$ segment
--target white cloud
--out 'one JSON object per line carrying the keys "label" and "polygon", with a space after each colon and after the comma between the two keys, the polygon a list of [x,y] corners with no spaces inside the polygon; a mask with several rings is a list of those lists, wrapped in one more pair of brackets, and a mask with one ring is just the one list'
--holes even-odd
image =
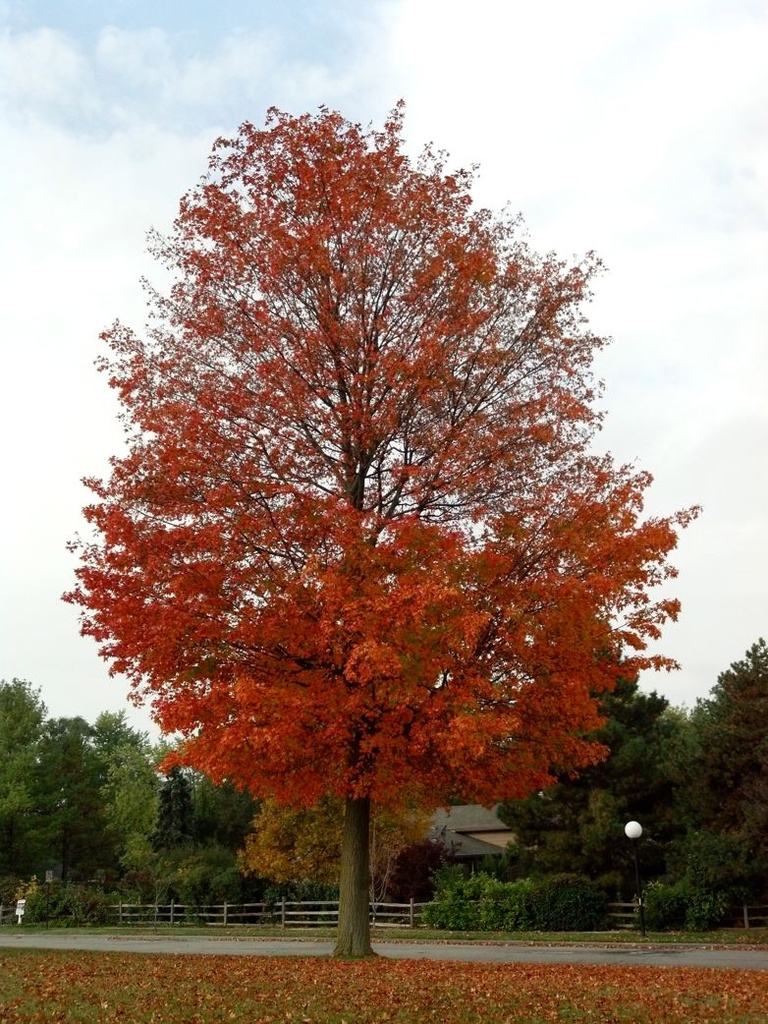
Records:
{"label": "white cloud", "polygon": [[244,119],[260,120],[268,106],[313,109],[324,103],[343,105],[343,96],[356,91],[353,76],[346,69],[337,75],[326,64],[292,54],[289,40],[275,29],[243,30],[209,38],[192,31],[169,31],[154,26],[142,30],[104,26],[92,43],[46,27],[23,31],[3,30],[0,36],[0,106],[6,122],[42,121],[59,125],[79,135],[105,139],[116,131],[151,125],[173,133],[195,133],[206,127],[212,139],[220,129],[233,130]]}
{"label": "white cloud", "polygon": [[768,49],[768,25],[733,12],[732,19],[702,20],[701,4],[671,3],[617,4],[587,0],[583,3],[475,3],[470,11],[455,2],[442,5],[440,18],[431,4],[405,1],[391,5],[390,59],[397,68],[409,103],[409,124],[415,139],[432,138],[453,151],[460,162],[482,161],[485,191],[537,209],[542,202],[572,203],[575,198],[588,209],[599,200],[606,210],[621,204],[624,217],[631,216],[627,229],[645,231],[644,213],[670,183],[690,189],[691,180],[670,182],[667,175],[709,176],[711,160],[730,166],[744,142],[742,134],[762,123],[766,90],[763,55]]}
{"label": "white cloud", "polygon": [[156,93],[164,84],[173,68],[174,58],[169,38],[165,32],[157,27],[139,31],[128,31],[109,26],[101,31],[97,40],[95,57],[103,72],[123,80],[127,85]]}
{"label": "white cloud", "polygon": [[270,32],[232,34],[217,40],[206,50],[196,48],[191,39],[183,33],[173,35],[157,28],[135,31],[106,27],[99,35],[96,48],[96,58],[101,75],[112,82],[112,89],[133,91],[133,102],[139,96],[154,109],[156,116],[180,109],[193,110],[198,119],[207,112],[234,104],[243,106],[254,101],[263,92],[268,75],[273,72],[280,55],[280,41]]}
{"label": "white cloud", "polygon": [[22,115],[30,111],[50,110],[65,114],[73,107],[79,107],[85,99],[89,76],[88,63],[71,39],[59,31],[43,27],[28,32],[16,34],[6,29],[0,35],[0,103],[9,115]]}

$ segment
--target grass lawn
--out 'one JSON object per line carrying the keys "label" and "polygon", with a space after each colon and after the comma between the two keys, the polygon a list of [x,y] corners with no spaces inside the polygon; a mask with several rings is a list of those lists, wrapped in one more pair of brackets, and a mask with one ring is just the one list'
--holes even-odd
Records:
{"label": "grass lawn", "polygon": [[716,1022],[720,1024],[763,1024],[768,1018],[768,989],[765,972],[699,969],[569,965],[481,964],[376,959],[351,963],[310,957],[280,958],[63,952],[0,949],[0,1021],[17,1023],[60,1022],[83,1024],[204,1024],[220,1022],[259,1024],[358,1024],[378,1022],[457,1024],[540,1024],[551,1021],[632,1022]]}

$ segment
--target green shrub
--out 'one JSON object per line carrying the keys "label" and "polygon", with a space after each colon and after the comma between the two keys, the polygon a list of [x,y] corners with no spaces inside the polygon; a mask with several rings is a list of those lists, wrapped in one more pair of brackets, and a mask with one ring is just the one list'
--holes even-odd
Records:
{"label": "green shrub", "polygon": [[68,885],[55,882],[36,887],[27,893],[24,922],[29,924],[48,922],[58,926],[103,925],[115,919],[111,909],[114,900],[98,888],[81,885]]}
{"label": "green shrub", "polygon": [[424,922],[433,927],[460,931],[593,930],[603,924],[605,916],[605,897],[598,887],[587,879],[574,875],[555,876],[539,881],[524,879],[513,882],[503,882],[482,872],[468,877],[458,873],[442,873],[434,898],[424,909]]}
{"label": "green shrub", "polygon": [[494,929],[507,931],[524,931],[533,930],[534,926],[533,904],[532,900],[536,884],[530,879],[522,879],[498,885],[494,888],[488,887],[485,898],[494,908]]}
{"label": "green shrub", "polygon": [[495,931],[504,930],[504,898],[507,884],[494,875],[484,873],[476,876],[481,881],[477,887],[478,895],[475,910],[478,930]]}
{"label": "green shrub", "polygon": [[483,888],[490,880],[488,876],[479,874],[469,875],[457,865],[441,869],[436,875],[437,888],[433,901],[425,907],[425,922],[433,927],[451,930],[478,930],[482,928],[480,906]]}
{"label": "green shrub", "polygon": [[691,878],[684,878],[673,885],[654,880],[645,888],[643,900],[645,921],[649,931],[684,929],[691,931],[707,931],[722,924],[733,901],[728,892],[693,884]]}
{"label": "green shrub", "polygon": [[177,897],[179,902],[191,910],[208,905],[217,905],[227,902],[240,902],[240,877],[234,857],[231,853],[213,844],[190,853],[179,865],[175,874],[171,880],[171,886]]}
{"label": "green shrub", "polygon": [[653,931],[660,931],[682,927],[685,923],[687,907],[687,894],[684,886],[679,883],[672,885],[657,881],[653,881],[645,889],[643,899],[645,920],[648,928]]}
{"label": "green shrub", "polygon": [[606,912],[606,902],[605,895],[596,884],[586,877],[573,874],[559,874],[544,878],[536,883],[531,894],[535,930],[545,931],[592,931],[604,926]]}
{"label": "green shrub", "polygon": [[127,872],[122,885],[123,900],[165,904],[173,902],[185,906],[189,915],[194,918],[195,911],[205,906],[242,902],[243,896],[243,879],[234,853],[216,842],[202,846],[184,846],[157,854],[143,871]]}
{"label": "green shrub", "polygon": [[730,902],[726,893],[720,891],[689,888],[686,893],[686,905],[685,924],[686,928],[692,931],[707,931],[720,925],[726,915]]}
{"label": "green shrub", "polygon": [[489,876],[504,882],[509,880],[509,874],[506,860],[502,852],[497,854],[488,854],[483,857],[479,865],[479,873]]}

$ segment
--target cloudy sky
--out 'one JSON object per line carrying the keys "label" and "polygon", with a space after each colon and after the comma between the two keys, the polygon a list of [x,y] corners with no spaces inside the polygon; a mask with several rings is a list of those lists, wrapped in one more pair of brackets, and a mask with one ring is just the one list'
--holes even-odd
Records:
{"label": "cloudy sky", "polygon": [[145,309],[138,278],[158,274],[145,254],[146,229],[169,227],[181,196],[202,174],[212,142],[247,119],[260,124],[269,105],[300,114],[325,104],[360,122],[379,122],[401,96],[407,102],[406,135],[414,153],[429,141],[450,152],[453,165],[479,164],[478,202],[523,212],[533,246],[569,257],[595,249],[609,269],[598,285],[590,316],[595,329],[615,339],[598,364],[608,416],[600,441],[622,461],[633,460],[656,476],[648,511],[659,514],[700,502],[705,514],[684,535],[674,560],[681,573],[673,591],[684,601],[680,622],[668,629],[661,648],[681,662],[680,672],[643,679],[675,703],[690,705],[710,691],[719,673],[768,631],[768,287],[768,5],[762,0],[475,0],[470,4],[447,0],[185,0],[0,0],[0,472],[0,678],[24,677],[40,688],[51,714],[94,717],[103,709],[126,709],[134,725],[148,726],[148,712],[129,709],[121,680],[110,680],[92,642],[79,637],[75,611],[59,599],[72,584],[74,564],[64,545],[80,529],[84,475],[101,474],[121,442],[113,397],[93,367],[100,330],[117,318],[141,328]]}

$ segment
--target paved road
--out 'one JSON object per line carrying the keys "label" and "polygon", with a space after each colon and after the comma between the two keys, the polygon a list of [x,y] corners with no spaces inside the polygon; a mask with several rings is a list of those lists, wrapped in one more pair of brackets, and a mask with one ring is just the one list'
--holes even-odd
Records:
{"label": "paved road", "polygon": [[[750,970],[768,970],[768,949],[694,947],[690,946],[664,947],[638,944],[613,946],[596,944],[565,946],[535,945],[520,943],[441,943],[409,942],[374,942],[374,950],[382,956],[399,959],[423,959],[474,962],[615,964],[622,965],[711,967]],[[0,931],[0,947],[175,954],[206,954],[248,956],[328,956],[332,950],[332,941],[245,938],[241,939],[202,937],[132,936],[79,933],[7,931]]]}

